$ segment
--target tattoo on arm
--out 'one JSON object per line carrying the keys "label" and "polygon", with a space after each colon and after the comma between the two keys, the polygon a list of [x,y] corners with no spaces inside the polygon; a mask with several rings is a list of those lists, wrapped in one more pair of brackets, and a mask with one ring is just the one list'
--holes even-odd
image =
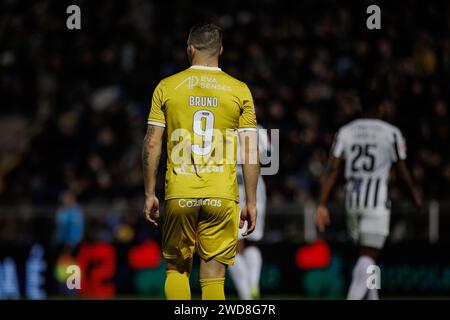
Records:
{"label": "tattoo on arm", "polygon": [[154,192],[154,186],[158,170],[158,166],[160,158],[160,145],[157,143],[151,141],[154,139],[155,131],[156,131],[155,127],[150,125],[147,130],[144,140],[142,151],[142,162],[145,186],[147,191],[151,193]]}
{"label": "tattoo on arm", "polygon": [[154,133],[155,129],[153,126],[148,126],[146,134],[144,140],[144,146],[142,154],[142,158],[144,166],[145,168],[149,163],[149,151],[146,147],[151,139]]}

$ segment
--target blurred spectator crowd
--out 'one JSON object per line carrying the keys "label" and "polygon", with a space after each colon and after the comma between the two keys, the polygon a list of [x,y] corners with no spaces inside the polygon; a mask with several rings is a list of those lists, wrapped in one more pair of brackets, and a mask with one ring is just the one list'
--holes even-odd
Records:
{"label": "blurred spectator crowd", "polygon": [[[450,193],[449,83],[450,79],[450,3],[443,1],[379,1],[382,11],[382,30],[367,30],[366,23],[368,2],[314,0],[277,2],[273,0],[251,1],[172,1],[163,3],[151,1],[71,1],[81,7],[81,30],[66,30],[66,1],[32,1],[7,0],[0,2],[0,203],[7,204],[56,205],[64,190],[71,190],[81,203],[110,203],[120,199],[140,205],[143,194],[141,167],[141,148],[153,89],[162,78],[189,67],[184,50],[189,26],[200,20],[212,21],[224,27],[224,52],[220,62],[223,70],[247,83],[253,93],[259,123],[266,128],[280,128],[280,170],[277,176],[267,176],[270,203],[304,202],[317,196],[320,180],[336,128],[359,115],[361,95],[368,89],[378,89],[385,93],[391,107],[389,120],[401,128],[408,143],[408,163],[426,199],[447,199]],[[394,183],[391,193],[394,201],[404,197],[403,187]],[[164,180],[161,175],[158,193],[162,196]],[[335,199],[342,199],[342,190],[334,194]]]}

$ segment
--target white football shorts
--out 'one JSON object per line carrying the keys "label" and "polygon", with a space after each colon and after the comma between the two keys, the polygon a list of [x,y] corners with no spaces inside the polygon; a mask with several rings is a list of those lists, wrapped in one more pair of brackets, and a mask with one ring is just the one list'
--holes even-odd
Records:
{"label": "white football shorts", "polygon": [[384,207],[380,206],[375,208],[365,208],[361,209],[355,208],[347,209],[347,226],[349,234],[353,241],[361,246],[365,246],[379,249],[383,248],[386,239],[389,234],[390,216],[390,210]]}

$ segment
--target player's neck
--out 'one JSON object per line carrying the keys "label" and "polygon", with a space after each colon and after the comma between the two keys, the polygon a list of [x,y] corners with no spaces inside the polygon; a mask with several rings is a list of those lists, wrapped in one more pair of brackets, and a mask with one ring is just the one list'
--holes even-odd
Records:
{"label": "player's neck", "polygon": [[194,66],[201,66],[212,67],[216,68],[220,65],[218,63],[218,59],[196,59],[194,58],[191,65]]}
{"label": "player's neck", "polygon": [[381,120],[383,118],[381,114],[375,113],[365,113],[364,116],[364,118],[370,119]]}

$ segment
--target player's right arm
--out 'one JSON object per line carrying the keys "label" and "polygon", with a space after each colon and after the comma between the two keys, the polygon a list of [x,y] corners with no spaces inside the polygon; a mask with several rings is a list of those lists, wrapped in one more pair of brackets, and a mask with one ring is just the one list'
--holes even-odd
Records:
{"label": "player's right arm", "polygon": [[320,231],[323,232],[326,226],[330,223],[328,206],[327,205],[330,193],[334,186],[336,182],[340,167],[341,167],[342,158],[340,157],[331,156],[329,160],[326,172],[322,183],[320,196],[319,198],[319,202],[316,213],[316,223]]}
{"label": "player's right arm", "polygon": [[142,154],[142,161],[145,191],[145,201],[143,210],[147,221],[148,221],[157,227],[157,221],[159,217],[159,201],[155,193],[156,181],[162,147],[163,136],[165,128],[165,115],[163,111],[164,102],[163,87],[162,81],[160,82],[153,93],[151,110],[148,119],[148,126],[143,145]]}
{"label": "player's right arm", "polygon": [[162,141],[164,130],[164,128],[159,126],[149,125],[147,131],[144,141],[142,153],[142,160],[144,180],[145,190],[145,199],[144,210],[143,210],[147,220],[155,226],[157,226],[157,220],[159,217],[159,201],[155,193],[156,181],[162,147]]}
{"label": "player's right arm", "polygon": [[410,193],[413,203],[419,210],[422,206],[422,198],[420,194],[414,185],[412,177],[406,165],[405,158],[406,160],[406,143],[400,131],[394,132],[393,153],[394,166],[398,174],[406,185]]}
{"label": "player's right arm", "polygon": [[322,182],[321,189],[318,206],[316,212],[316,223],[319,231],[323,232],[325,228],[330,222],[328,206],[328,201],[330,193],[334,186],[336,182],[339,171],[341,167],[344,150],[344,144],[341,131],[336,136],[332,149],[325,175]]}

